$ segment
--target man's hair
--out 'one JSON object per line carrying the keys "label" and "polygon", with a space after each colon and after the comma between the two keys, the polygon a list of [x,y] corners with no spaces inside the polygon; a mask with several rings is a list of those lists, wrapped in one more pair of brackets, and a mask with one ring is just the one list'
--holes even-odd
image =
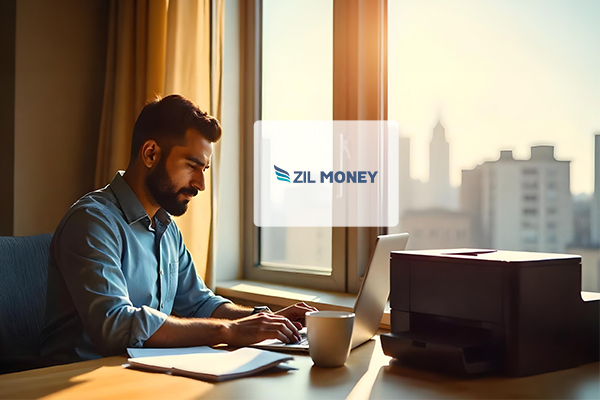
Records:
{"label": "man's hair", "polygon": [[204,138],[213,143],[220,139],[222,131],[219,121],[198,108],[196,104],[180,95],[175,94],[162,98],[157,98],[147,103],[138,117],[133,130],[131,150],[131,162],[137,158],[140,149],[145,141],[152,139],[158,143],[166,158],[174,144],[184,144],[186,131],[190,128],[198,130]]}

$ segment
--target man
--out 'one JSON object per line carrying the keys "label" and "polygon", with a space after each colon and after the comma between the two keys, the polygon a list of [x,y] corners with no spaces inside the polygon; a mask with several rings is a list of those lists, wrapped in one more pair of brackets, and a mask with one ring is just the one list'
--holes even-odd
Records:
{"label": "man", "polygon": [[274,337],[288,343],[299,340],[298,328],[305,312],[315,310],[302,302],[274,313],[239,306],[211,292],[197,275],[191,256],[183,243],[182,235],[170,215],[183,215],[192,197],[205,189],[205,173],[209,167],[213,143],[220,139],[221,127],[217,120],[203,112],[192,102],[178,95],[173,95],[146,104],[134,126],[130,162],[124,174],[118,173],[108,186],[84,196],[73,205],[58,226],[51,243],[45,327],[42,333],[42,356],[61,362],[70,362],[124,353],[127,347],[165,347],[226,344],[240,347]]}

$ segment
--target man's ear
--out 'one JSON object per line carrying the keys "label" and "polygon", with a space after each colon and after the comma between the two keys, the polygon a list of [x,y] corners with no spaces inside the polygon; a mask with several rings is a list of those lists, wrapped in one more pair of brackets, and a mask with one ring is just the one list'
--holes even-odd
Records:
{"label": "man's ear", "polygon": [[149,140],[144,142],[141,149],[141,154],[142,160],[144,164],[147,168],[152,168],[160,159],[161,153],[161,149],[155,140]]}

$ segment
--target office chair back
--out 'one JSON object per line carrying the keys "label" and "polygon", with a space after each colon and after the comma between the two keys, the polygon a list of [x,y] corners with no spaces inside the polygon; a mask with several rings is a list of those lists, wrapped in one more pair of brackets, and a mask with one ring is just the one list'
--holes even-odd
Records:
{"label": "office chair back", "polygon": [[39,357],[39,336],[44,324],[47,282],[47,268],[49,257],[49,251],[52,234],[42,234],[33,236],[21,237],[0,237],[0,364],[16,358]]}

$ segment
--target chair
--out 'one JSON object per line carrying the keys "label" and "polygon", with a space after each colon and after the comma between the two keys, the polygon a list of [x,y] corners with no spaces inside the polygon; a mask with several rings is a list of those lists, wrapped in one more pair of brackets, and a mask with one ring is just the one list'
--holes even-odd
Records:
{"label": "chair", "polygon": [[4,373],[39,367],[46,365],[39,357],[39,336],[43,326],[46,300],[47,268],[49,257],[49,251],[52,234],[42,234],[33,236],[19,237],[0,237],[0,373]]}

